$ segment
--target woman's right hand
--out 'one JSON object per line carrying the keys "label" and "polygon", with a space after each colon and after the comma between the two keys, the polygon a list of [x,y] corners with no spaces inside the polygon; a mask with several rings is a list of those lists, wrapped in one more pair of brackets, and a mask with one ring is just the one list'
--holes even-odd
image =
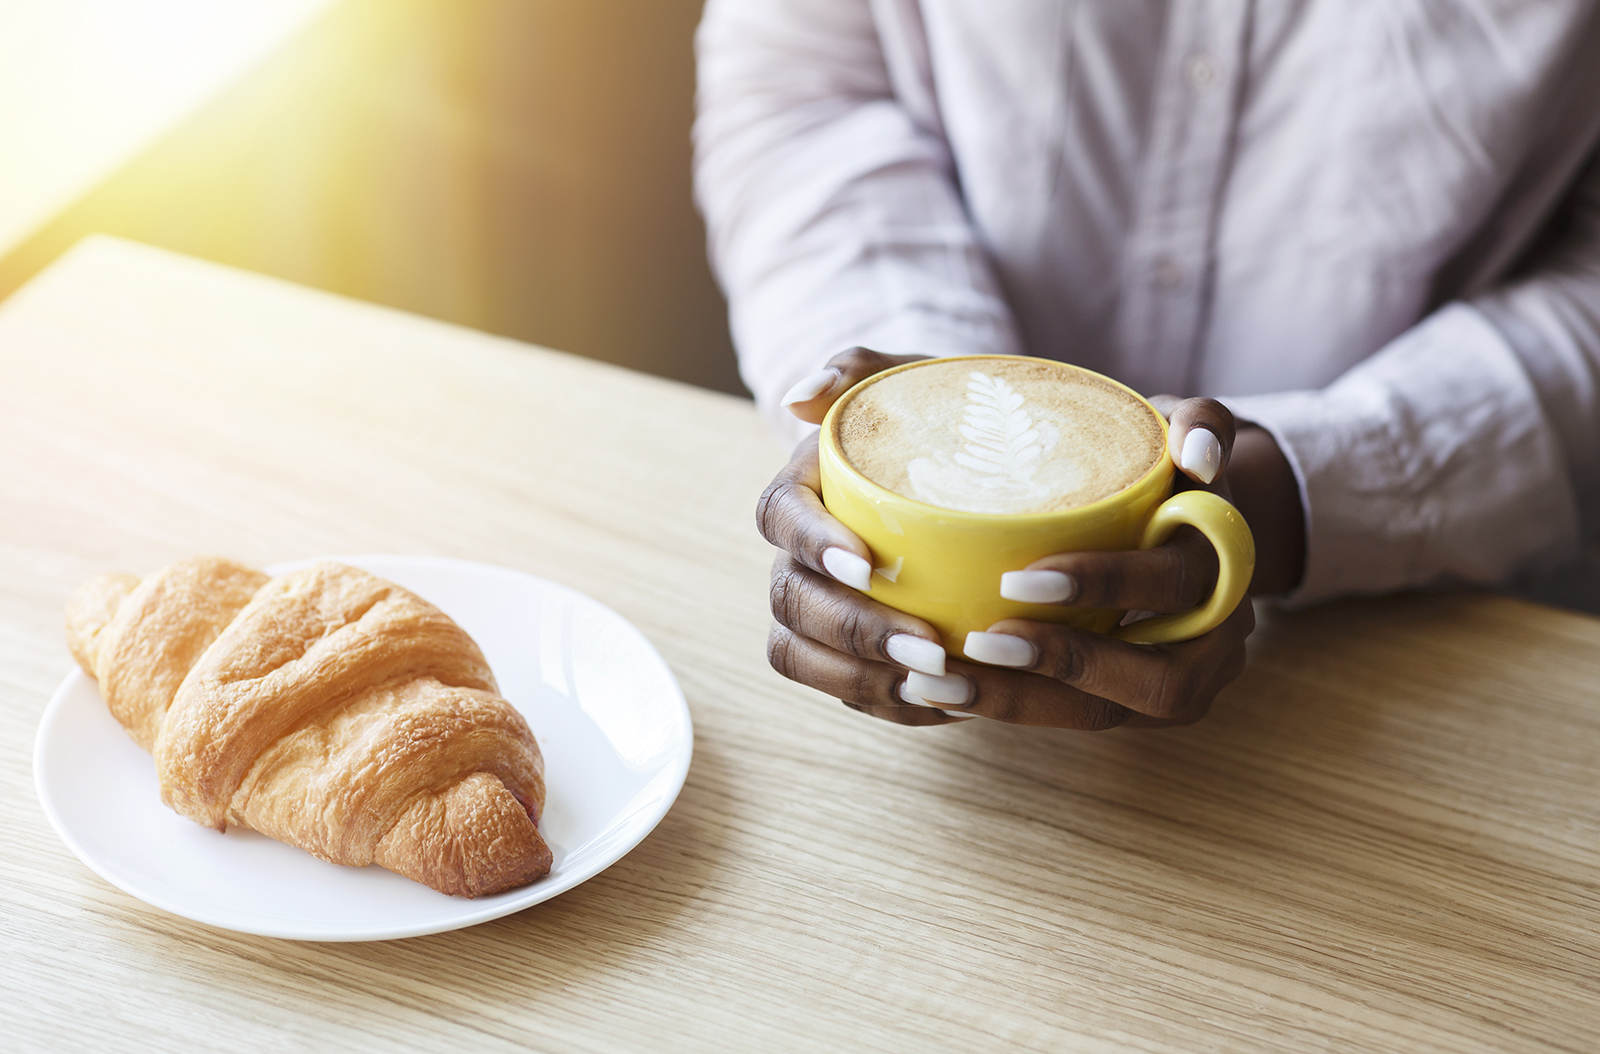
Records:
{"label": "woman's right hand", "polygon": [[811,424],[820,424],[835,401],[859,381],[895,366],[927,358],[921,355],[887,355],[861,347],[854,347],[830,359],[823,369],[798,381],[783,398],[781,405],[799,419]]}
{"label": "woman's right hand", "polygon": [[[757,505],[757,525],[764,537],[780,549],[772,570],[770,597],[774,622],[768,642],[768,659],[781,674],[832,694],[853,709],[906,724],[935,724],[966,720],[931,707],[902,702],[897,687],[910,669],[932,676],[946,675],[945,652],[932,625],[865,597],[873,571],[869,547],[827,512],[821,501],[818,438],[814,434],[798,446],[791,461],[764,491]],[[925,356],[893,356],[857,347],[832,358],[823,370],[794,384],[782,404],[803,421],[819,425],[835,401],[859,381],[884,370]]]}

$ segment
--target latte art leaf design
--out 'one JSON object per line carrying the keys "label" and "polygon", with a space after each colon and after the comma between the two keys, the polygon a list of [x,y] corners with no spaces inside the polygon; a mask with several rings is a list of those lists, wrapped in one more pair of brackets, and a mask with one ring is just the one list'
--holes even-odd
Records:
{"label": "latte art leaf design", "polygon": [[1043,452],[1042,439],[1025,407],[1025,400],[1005,380],[977,372],[970,374],[968,389],[968,408],[960,432],[968,441],[967,446],[952,457],[956,463],[977,472],[1008,479],[1025,485],[1031,484],[1034,467]]}
{"label": "latte art leaf design", "polygon": [[1013,513],[1033,508],[1079,484],[1081,471],[1069,461],[1049,456],[1057,447],[1061,432],[1043,419],[1036,420],[1024,397],[1002,378],[979,372],[969,374],[966,401],[960,425],[955,430],[964,441],[956,449],[932,450],[929,456],[915,458],[906,464],[907,481],[914,497],[945,508],[983,513]]}

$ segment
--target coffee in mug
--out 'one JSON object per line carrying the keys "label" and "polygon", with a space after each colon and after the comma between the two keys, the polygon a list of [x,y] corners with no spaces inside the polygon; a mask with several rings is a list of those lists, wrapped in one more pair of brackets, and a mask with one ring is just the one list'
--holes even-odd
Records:
{"label": "coffee in mug", "polygon": [[967,359],[940,360],[884,378],[847,399],[834,423],[840,450],[851,466],[875,483],[902,496],[956,511],[1008,515],[1056,511],[1084,506],[1120,492],[1149,472],[1163,454],[1165,432],[1145,401],[1127,389],[1086,371],[1063,372],[1056,364],[1018,357],[975,363]]}
{"label": "coffee in mug", "polygon": [[[866,378],[835,402],[822,424],[819,457],[823,501],[828,510],[867,544],[873,553],[872,597],[933,624],[951,653],[961,655],[966,634],[1010,617],[1064,623],[1146,644],[1189,639],[1218,626],[1243,598],[1255,565],[1253,541],[1243,519],[1229,503],[1206,491],[1171,492],[1175,470],[1168,453],[1166,419],[1137,393],[1101,375],[1060,362],[1013,356],[972,356],[911,362]],[[1193,611],[1119,625],[1125,612],[1008,601],[999,595],[1000,576],[1058,552],[1148,548],[1162,543],[1183,523],[1200,529],[1218,551],[1220,579],[1211,597]]]}

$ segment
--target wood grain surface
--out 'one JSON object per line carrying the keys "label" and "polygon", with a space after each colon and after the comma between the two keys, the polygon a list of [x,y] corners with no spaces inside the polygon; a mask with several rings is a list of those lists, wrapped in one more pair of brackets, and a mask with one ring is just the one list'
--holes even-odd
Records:
{"label": "wood grain surface", "polygon": [[[1249,668],[1198,727],[1073,735],[974,722],[916,730],[875,722],[777,676],[765,664],[767,548],[752,529],[753,500],[782,459],[746,402],[103,238],[83,244],[0,307],[0,993],[3,1050],[478,1050],[1597,1051],[1600,1029],[1600,621],[1496,596],[1459,594],[1347,603],[1287,616],[1263,611]],[[323,553],[425,552],[490,561],[559,580],[612,605],[651,636],[682,681],[696,724],[695,763],[675,809],[633,853],[585,885],[531,910],[465,931],[389,943],[323,945],[238,936],[163,914],[105,884],[62,846],[39,809],[30,777],[33,734],[48,696],[71,667],[61,632],[61,605],[79,580],[109,568],[143,573],[184,555],[213,552],[260,564]]]}

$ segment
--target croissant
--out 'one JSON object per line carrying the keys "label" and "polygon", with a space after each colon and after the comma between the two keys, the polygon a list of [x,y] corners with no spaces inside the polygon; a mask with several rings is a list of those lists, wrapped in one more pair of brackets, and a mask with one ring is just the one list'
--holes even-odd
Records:
{"label": "croissant", "polygon": [[473,897],[504,891],[548,874],[553,857],[536,826],[545,798],[542,755],[523,717],[502,697],[478,645],[446,615],[410,592],[356,568],[326,562],[275,578],[228,560],[200,558],[178,562],[147,577],[108,574],[84,585],[67,605],[67,637],[73,657],[98,683],[108,708],[136,742],[154,755],[162,800],[180,814],[217,830],[245,826],[335,863],[359,867],[377,864],[445,893]]}

